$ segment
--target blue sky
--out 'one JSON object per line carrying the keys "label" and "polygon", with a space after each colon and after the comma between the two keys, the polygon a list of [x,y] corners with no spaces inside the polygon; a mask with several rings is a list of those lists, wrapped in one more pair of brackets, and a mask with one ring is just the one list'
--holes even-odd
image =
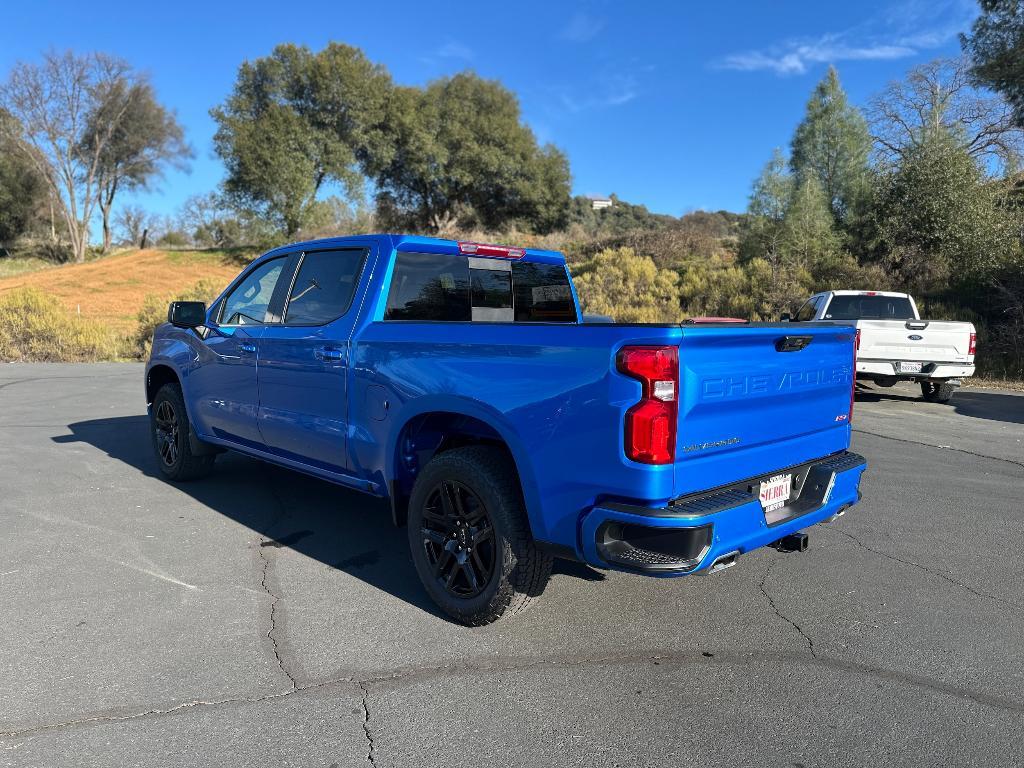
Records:
{"label": "blue sky", "polygon": [[207,111],[227,96],[241,61],[266,55],[279,42],[297,42],[318,50],[331,39],[360,47],[402,84],[420,84],[467,68],[500,81],[519,95],[525,118],[541,140],[553,142],[570,155],[575,194],[617,194],[622,198],[674,216],[695,208],[743,210],[752,180],[777,146],[786,147],[812,88],[832,62],[854,102],[861,104],[916,63],[959,52],[956,33],[966,30],[977,9],[973,0],[821,2],[518,2],[514,3],[396,2],[192,2],[36,2],[8,2],[0,35],[0,77],[18,60],[32,60],[48,48],[104,51],[121,56],[150,75],[161,100],[176,111],[197,154],[190,173],[168,173],[155,190],[138,195],[136,201],[157,213],[172,214],[186,197],[215,188],[223,171],[211,148],[215,126]]}

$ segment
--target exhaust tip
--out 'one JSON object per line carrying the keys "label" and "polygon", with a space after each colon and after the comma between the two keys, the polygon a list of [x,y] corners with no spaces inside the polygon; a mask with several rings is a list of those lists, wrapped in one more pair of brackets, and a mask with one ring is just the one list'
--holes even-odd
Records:
{"label": "exhaust tip", "polygon": [[740,552],[737,550],[722,555],[715,559],[708,569],[708,574],[719,572],[730,568],[735,565],[738,559]]}

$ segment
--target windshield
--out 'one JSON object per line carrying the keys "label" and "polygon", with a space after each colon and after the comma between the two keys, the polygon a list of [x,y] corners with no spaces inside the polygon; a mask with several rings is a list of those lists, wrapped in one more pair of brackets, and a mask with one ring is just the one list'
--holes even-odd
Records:
{"label": "windshield", "polygon": [[834,296],[827,309],[824,319],[838,320],[881,319],[903,320],[914,319],[914,310],[908,297],[857,295]]}

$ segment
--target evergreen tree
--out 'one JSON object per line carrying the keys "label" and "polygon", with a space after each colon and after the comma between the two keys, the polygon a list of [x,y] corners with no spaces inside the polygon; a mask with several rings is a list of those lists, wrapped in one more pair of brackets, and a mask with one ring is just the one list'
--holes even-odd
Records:
{"label": "evergreen tree", "polygon": [[961,43],[974,64],[973,73],[979,83],[999,92],[1013,105],[1016,123],[1024,128],[1024,3],[1020,0],[979,0],[981,14],[974,22],[971,36],[961,36]]}
{"label": "evergreen tree", "polygon": [[866,121],[858,109],[850,105],[840,83],[836,70],[832,67],[815,89],[807,105],[805,117],[796,130],[792,143],[790,166],[797,181],[802,183],[812,176],[817,179],[827,199],[835,221],[841,224],[851,224],[860,213],[868,190],[868,171],[871,140]]}

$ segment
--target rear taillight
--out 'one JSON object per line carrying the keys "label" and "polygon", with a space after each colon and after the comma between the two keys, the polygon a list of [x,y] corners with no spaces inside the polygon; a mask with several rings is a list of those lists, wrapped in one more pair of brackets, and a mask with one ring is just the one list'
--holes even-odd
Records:
{"label": "rear taillight", "polygon": [[852,417],[854,409],[856,386],[857,358],[861,339],[861,330],[856,328],[851,374],[850,397],[849,409],[847,417],[847,423],[852,422]]}
{"label": "rear taillight", "polygon": [[975,355],[976,353],[977,333],[971,333],[970,336],[968,354],[971,355]]}
{"label": "rear taillight", "polygon": [[617,370],[642,382],[642,399],[627,411],[625,418],[625,452],[628,458],[638,462],[650,464],[666,464],[674,462],[678,410],[679,378],[678,349],[673,346],[632,346],[623,348],[617,356]]}

